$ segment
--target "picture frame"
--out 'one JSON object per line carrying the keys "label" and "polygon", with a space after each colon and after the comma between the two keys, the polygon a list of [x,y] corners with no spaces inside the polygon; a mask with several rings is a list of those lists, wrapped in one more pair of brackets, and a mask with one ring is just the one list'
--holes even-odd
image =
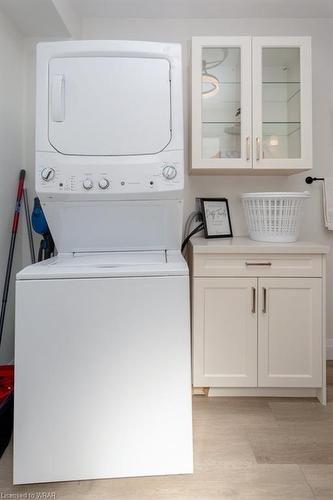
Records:
{"label": "picture frame", "polygon": [[201,198],[201,206],[204,228],[205,238],[228,238],[233,237],[228,200],[225,198]]}

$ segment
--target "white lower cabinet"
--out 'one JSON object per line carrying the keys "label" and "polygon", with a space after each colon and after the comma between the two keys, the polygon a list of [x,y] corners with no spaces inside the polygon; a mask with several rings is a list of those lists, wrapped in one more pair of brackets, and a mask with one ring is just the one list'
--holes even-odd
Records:
{"label": "white lower cabinet", "polygon": [[258,321],[258,387],[320,387],[322,383],[322,278],[259,278],[258,283],[259,300]]}
{"label": "white lower cabinet", "polygon": [[195,312],[195,320],[193,325],[194,343],[194,385],[234,387],[253,387],[257,385],[257,327],[256,298],[257,278],[197,278],[193,291],[193,308]]}
{"label": "white lower cabinet", "polygon": [[[305,251],[310,248],[299,243],[284,245],[281,255],[276,252],[277,245],[265,244],[266,254],[261,253],[263,245],[258,244],[258,253],[253,252],[253,241],[251,245],[251,254],[241,253],[242,247],[238,248],[234,242],[236,255],[231,252],[227,242],[207,243],[203,238],[196,238],[191,246],[193,382],[193,387],[209,387],[211,395],[238,395],[317,396],[324,404],[326,395],[325,348],[325,277],[326,247],[312,245],[310,254]],[[294,252],[299,245],[299,254]]]}

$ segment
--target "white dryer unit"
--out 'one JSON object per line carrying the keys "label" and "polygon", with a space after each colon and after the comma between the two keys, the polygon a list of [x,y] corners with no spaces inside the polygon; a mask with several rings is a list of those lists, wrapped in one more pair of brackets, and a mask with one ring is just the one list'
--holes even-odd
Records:
{"label": "white dryer unit", "polygon": [[[59,252],[107,251],[114,248],[126,250],[160,249],[179,249],[182,225],[182,195],[184,184],[184,163],[181,48],[179,44],[124,41],[75,41],[38,44],[37,54],[36,149],[36,191],[40,198]],[[104,202],[116,201],[131,202],[131,217],[123,206]],[[146,200],[154,200],[154,211],[147,207]],[[142,233],[146,239],[142,243]]]}
{"label": "white dryer unit", "polygon": [[16,300],[14,459],[14,483],[28,483],[161,474],[191,473],[193,469],[188,268],[180,252],[184,179],[181,50],[177,44],[124,41],[74,41],[39,44],[37,52],[36,187],[59,253],[57,257],[28,267],[17,275]]}

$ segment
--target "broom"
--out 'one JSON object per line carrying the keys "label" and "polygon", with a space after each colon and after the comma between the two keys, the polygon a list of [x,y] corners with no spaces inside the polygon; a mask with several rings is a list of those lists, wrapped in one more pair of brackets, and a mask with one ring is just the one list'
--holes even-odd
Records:
{"label": "broom", "polygon": [[[13,424],[13,402],[14,380],[14,365],[5,365],[0,367],[0,458],[7,446],[11,437]],[[7,264],[5,280],[3,292],[0,320],[0,347],[2,338],[9,287],[16,240],[21,204],[23,194],[25,175],[25,169],[20,171],[15,209],[13,220],[10,245]]]}

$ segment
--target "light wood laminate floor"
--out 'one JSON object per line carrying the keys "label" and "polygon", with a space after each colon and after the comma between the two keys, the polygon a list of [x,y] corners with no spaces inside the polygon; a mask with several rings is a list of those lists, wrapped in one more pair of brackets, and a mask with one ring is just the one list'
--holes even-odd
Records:
{"label": "light wood laminate floor", "polygon": [[8,448],[0,463],[0,499],[31,498],[42,498],[42,494],[59,499],[128,499],[135,500],[184,499],[290,500],[333,500],[333,362],[328,362],[328,406],[323,408],[315,399],[257,398],[208,398],[200,395],[193,398],[194,445],[195,471],[194,475],[89,481],[20,486],[12,486],[12,447]]}

